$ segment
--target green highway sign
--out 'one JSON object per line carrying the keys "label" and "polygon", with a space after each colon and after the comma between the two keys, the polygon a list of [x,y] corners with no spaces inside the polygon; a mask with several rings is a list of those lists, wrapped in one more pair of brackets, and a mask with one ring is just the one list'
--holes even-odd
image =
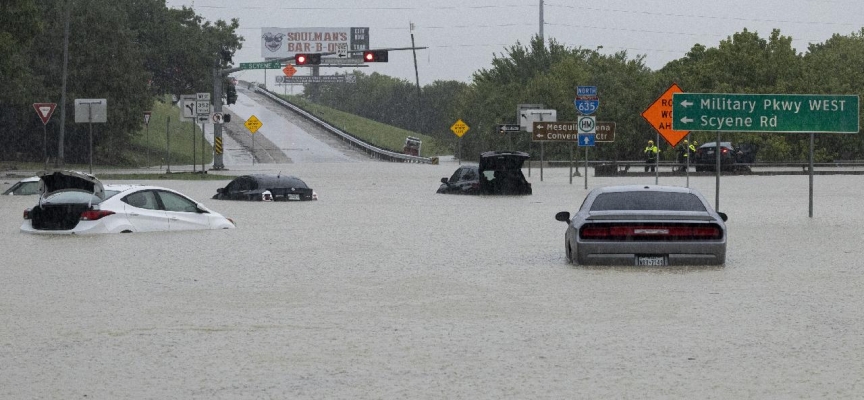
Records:
{"label": "green highway sign", "polygon": [[782,132],[789,133],[857,133],[859,129],[859,95],[739,94],[709,93],[674,93],[673,97],[672,112],[672,129],[686,131]]}
{"label": "green highway sign", "polygon": [[240,63],[240,68],[244,70],[249,69],[281,69],[282,67],[281,63],[276,61],[270,61],[268,62],[262,62],[244,63]]}

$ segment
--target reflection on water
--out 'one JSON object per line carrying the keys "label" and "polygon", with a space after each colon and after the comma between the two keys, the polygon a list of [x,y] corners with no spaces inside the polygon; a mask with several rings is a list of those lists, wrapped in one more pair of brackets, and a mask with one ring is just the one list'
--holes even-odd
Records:
{"label": "reflection on water", "polygon": [[[30,236],[18,233],[22,211],[36,201],[31,197],[0,197],[2,254],[0,308],[0,398],[64,397],[113,397],[117,393],[137,393],[140,397],[461,398],[551,398],[690,397],[699,392],[728,398],[774,397],[856,397],[864,374],[861,312],[864,279],[858,250],[864,238],[864,189],[855,176],[816,177],[815,218],[807,218],[807,177],[723,177],[720,206],[729,216],[729,248],[725,267],[588,267],[568,265],[564,258],[564,224],[553,219],[556,211],[575,211],[586,193],[581,180],[570,186],[566,169],[544,171],[544,183],[531,176],[535,195],[522,197],[482,197],[435,195],[441,177],[450,176],[457,165],[403,165],[371,162],[363,163],[276,166],[271,168],[303,178],[321,196],[318,202],[291,203],[210,201],[223,182],[158,181],[197,199],[237,222],[236,230],[71,237]],[[654,178],[590,178],[588,186],[629,183],[653,184]],[[690,177],[690,184],[714,199],[714,178]],[[660,179],[661,184],[684,185],[683,178]]]}

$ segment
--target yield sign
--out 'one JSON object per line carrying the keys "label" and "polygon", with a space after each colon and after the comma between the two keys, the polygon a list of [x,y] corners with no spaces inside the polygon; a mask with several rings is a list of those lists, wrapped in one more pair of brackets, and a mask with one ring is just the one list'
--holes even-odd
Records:
{"label": "yield sign", "polygon": [[646,121],[673,147],[677,145],[681,140],[689,134],[689,131],[677,131],[672,129],[672,123],[673,93],[682,93],[683,91],[677,84],[673,83],[670,87],[641,114]]}
{"label": "yield sign", "polygon": [[294,75],[297,71],[296,67],[295,69],[291,64],[287,64],[282,70],[285,75],[286,76],[290,77]]}
{"label": "yield sign", "polygon": [[47,125],[48,121],[49,121],[56,107],[56,103],[34,103],[33,106],[43,123],[43,125]]}

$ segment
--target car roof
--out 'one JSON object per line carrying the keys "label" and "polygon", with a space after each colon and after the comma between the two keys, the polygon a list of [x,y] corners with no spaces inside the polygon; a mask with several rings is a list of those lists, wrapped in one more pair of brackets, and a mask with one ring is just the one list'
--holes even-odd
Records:
{"label": "car roof", "polygon": [[[708,142],[704,143],[698,147],[715,147],[716,145],[716,141],[711,141],[713,142]],[[722,147],[732,147],[732,146],[731,142],[720,142]]]}
{"label": "car roof", "polygon": [[258,182],[261,185],[271,188],[290,187],[294,187],[300,184],[306,187],[306,183],[301,179],[295,176],[278,174],[279,175],[267,174],[251,174],[241,176],[235,179],[246,178],[251,178]]}
{"label": "car roof", "polygon": [[693,193],[694,189],[684,187],[676,186],[652,185],[617,185],[613,186],[606,186],[593,189],[592,192],[596,194],[607,193],[630,192],[649,191],[679,193]]}

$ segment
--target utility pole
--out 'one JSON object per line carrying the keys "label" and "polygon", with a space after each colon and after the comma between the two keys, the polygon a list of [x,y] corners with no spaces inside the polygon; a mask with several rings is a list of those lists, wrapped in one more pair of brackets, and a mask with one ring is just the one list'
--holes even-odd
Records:
{"label": "utility pole", "polygon": [[55,163],[57,167],[63,167],[65,164],[64,149],[66,118],[66,95],[68,68],[68,56],[69,30],[71,9],[73,4],[73,0],[67,0],[66,11],[64,26],[63,61],[62,74],[62,81],[60,109],[60,128],[58,138],[58,155]]}
{"label": "utility pole", "polygon": [[539,3],[539,36],[545,47],[544,30],[544,0],[540,0]]}
{"label": "utility pole", "polygon": [[413,22],[409,23],[411,36],[411,44],[414,62],[415,73],[415,77],[417,90],[417,113],[416,117],[417,123],[417,132],[420,132],[422,127],[422,122],[421,115],[422,105],[421,90],[419,82],[419,74],[417,64],[416,52],[414,36],[414,26]]}

